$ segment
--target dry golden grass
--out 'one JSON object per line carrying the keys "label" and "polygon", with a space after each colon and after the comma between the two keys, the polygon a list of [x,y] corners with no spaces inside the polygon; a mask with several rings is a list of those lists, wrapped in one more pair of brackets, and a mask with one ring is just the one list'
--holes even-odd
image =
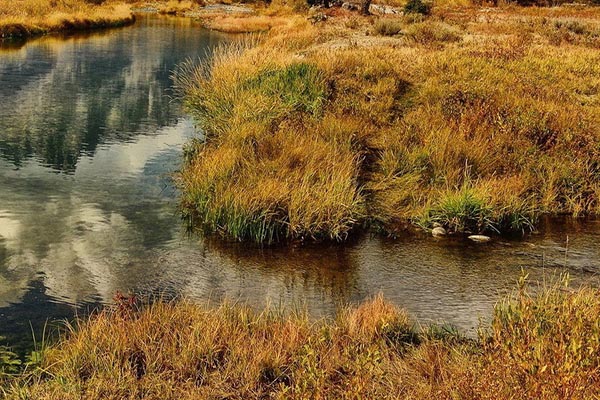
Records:
{"label": "dry golden grass", "polygon": [[159,13],[164,14],[175,14],[184,13],[192,10],[199,6],[203,6],[205,3],[201,0],[169,0],[166,2],[156,4]]}
{"label": "dry golden grass", "polygon": [[600,394],[600,293],[595,289],[573,290],[558,286],[532,293],[523,288],[497,306],[491,327],[483,330],[478,339],[466,339],[451,329],[439,327],[416,330],[405,313],[378,297],[355,308],[342,310],[334,321],[310,321],[305,314],[268,310],[258,313],[246,307],[225,304],[218,307],[181,302],[168,304],[157,303],[139,310],[127,302],[68,328],[62,340],[44,351],[41,361],[20,376],[4,380],[4,391],[7,399],[174,399],[358,399],[516,399],[575,400],[596,399]]}
{"label": "dry golden grass", "polygon": [[44,0],[0,0],[0,37],[24,37],[58,31],[83,30],[123,25],[134,22],[134,18],[128,5],[118,3],[102,5],[97,5],[81,0],[62,0],[58,1]]}
{"label": "dry golden grass", "polygon": [[[186,186],[185,203],[203,213],[205,226],[231,236],[269,243],[295,237],[342,239],[361,216],[363,205],[356,191],[358,169],[360,160],[354,152],[352,140],[344,134],[350,125],[325,116],[323,121],[331,120],[331,124],[315,124],[310,128],[311,119],[319,120],[326,94],[325,80],[316,68],[308,64],[291,63],[277,51],[253,52],[245,66],[232,62],[244,49],[237,43],[234,47],[219,51],[213,61],[210,79],[204,78],[202,70],[191,70],[195,75],[188,80],[188,92],[193,91],[201,98],[194,100],[203,108],[199,120],[206,135],[214,139],[208,146],[192,147],[191,162],[179,178],[182,186]],[[289,119],[274,130],[268,126],[273,119]],[[237,80],[242,85],[227,91],[222,91],[223,86]],[[289,118],[295,114],[313,116],[303,120]],[[234,130],[231,121],[237,121]],[[234,103],[235,107],[225,106]],[[310,207],[306,202],[310,198]]]}
{"label": "dry golden grass", "polygon": [[[597,164],[600,145],[600,69],[600,13],[597,8],[528,9],[509,7],[491,9],[435,7],[431,17],[363,17],[332,8],[329,20],[312,24],[300,17],[288,17],[289,23],[276,26],[253,47],[222,52],[226,61],[198,68],[193,78],[182,82],[189,109],[208,136],[206,145],[196,143],[180,178],[185,209],[193,223],[228,237],[268,242],[291,239],[343,239],[354,229],[370,223],[392,233],[412,223],[427,228],[439,222],[451,231],[482,232],[531,230],[539,213],[585,215],[600,213],[600,177]],[[319,107],[308,110],[300,103],[292,107],[283,100],[313,91],[319,86]],[[317,80],[309,76],[287,76],[295,83],[285,86],[262,78],[266,75],[284,76],[299,66],[313,70]],[[296,87],[300,93],[287,93],[288,87]],[[376,32],[396,35],[392,37],[375,36]],[[580,12],[582,19],[567,17]]]}
{"label": "dry golden grass", "polygon": [[288,24],[289,18],[259,15],[221,15],[219,16],[215,16],[205,20],[206,27],[213,30],[229,33],[251,33],[268,31],[274,27]]}

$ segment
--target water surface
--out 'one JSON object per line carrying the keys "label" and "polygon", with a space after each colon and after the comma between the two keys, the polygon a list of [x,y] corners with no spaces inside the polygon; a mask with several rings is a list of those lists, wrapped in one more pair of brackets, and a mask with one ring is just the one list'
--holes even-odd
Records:
{"label": "water surface", "polygon": [[191,20],[152,16],[139,18],[135,26],[82,36],[48,37],[21,44],[0,47],[0,334],[13,342],[30,339],[30,322],[37,331],[47,319],[66,318],[110,301],[116,292],[169,293],[201,300],[228,297],[262,307],[265,303],[306,308],[315,316],[331,316],[339,305],[358,302],[379,292],[409,311],[419,322],[446,322],[472,333],[500,296],[511,289],[524,268],[534,279],[566,269],[580,282],[594,281],[600,269],[600,223],[592,221],[582,225],[568,220],[549,225],[538,234],[516,240],[498,239],[488,244],[478,245],[459,240],[435,240],[425,235],[394,240],[365,236],[347,244],[266,249],[187,236],[179,220],[175,193],[168,176],[178,168],[182,144],[195,133],[193,125],[170,96],[170,73],[183,59],[203,57],[216,45],[231,38],[204,30]]}

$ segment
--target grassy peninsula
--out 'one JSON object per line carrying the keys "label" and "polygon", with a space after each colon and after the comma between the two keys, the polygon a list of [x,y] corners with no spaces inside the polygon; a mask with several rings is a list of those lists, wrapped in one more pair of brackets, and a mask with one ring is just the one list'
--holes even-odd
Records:
{"label": "grassy peninsula", "polygon": [[378,297],[355,308],[343,309],[335,320],[311,322],[303,313],[288,314],[268,309],[259,313],[241,305],[204,306],[187,303],[157,303],[141,309],[125,299],[120,305],[70,327],[61,342],[46,348],[24,374],[0,377],[0,391],[9,399],[65,400],[72,399],[388,399],[557,399],[596,399],[600,394],[600,292],[596,289],[572,290],[559,286],[532,293],[523,288],[496,306],[492,324],[475,339],[468,339],[451,330],[439,327],[419,328],[400,310]]}
{"label": "grassy peninsula", "polygon": [[[532,230],[540,214],[598,215],[600,206],[600,7],[567,4],[557,7],[523,7],[512,4],[489,6],[436,2],[417,13],[409,8],[403,14],[373,13],[367,16],[339,7],[308,10],[304,3],[274,2],[263,10],[256,26],[264,28],[264,18],[276,18],[267,33],[220,48],[208,65],[184,65],[176,77],[188,110],[206,137],[186,146],[186,162],[178,178],[186,217],[193,225],[232,239],[269,243],[296,240],[345,240],[354,230],[368,227],[392,235],[410,226],[430,229],[438,224],[452,232],[504,232]],[[250,17],[239,16],[241,27],[253,32]],[[393,12],[403,11],[403,4],[385,6]],[[216,30],[225,19],[211,21]],[[223,30],[236,24],[229,17]]]}

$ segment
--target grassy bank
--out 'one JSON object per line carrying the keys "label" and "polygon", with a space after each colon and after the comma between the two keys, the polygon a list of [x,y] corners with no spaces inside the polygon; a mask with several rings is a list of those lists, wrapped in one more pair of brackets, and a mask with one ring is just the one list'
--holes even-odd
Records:
{"label": "grassy bank", "polygon": [[544,290],[533,296],[524,289],[496,306],[492,325],[477,339],[466,339],[452,331],[439,328],[417,329],[402,311],[377,297],[355,309],[344,309],[335,320],[311,322],[303,315],[266,311],[258,313],[241,306],[223,305],[217,308],[186,303],[156,304],[140,310],[126,306],[104,312],[70,330],[62,341],[46,350],[38,366],[18,377],[5,378],[3,388],[8,399],[224,399],[359,399],[592,399],[600,396],[600,291],[591,289],[570,290],[563,287]]}
{"label": "grassy bank", "polygon": [[177,75],[188,109],[206,135],[206,142],[195,141],[187,146],[185,165],[179,177],[185,214],[194,225],[235,239],[262,242],[322,239],[344,240],[353,230],[369,225],[390,234],[414,225],[429,229],[438,223],[452,232],[506,232],[532,229],[539,214],[595,215],[600,211],[600,94],[600,9],[592,7],[525,8],[513,6],[490,8],[437,6],[427,15],[367,16],[337,8],[319,11],[322,15],[291,14],[256,41],[220,48],[210,65],[185,66]]}
{"label": "grassy bank", "polygon": [[59,32],[94,29],[127,25],[135,21],[128,5],[120,3],[109,3],[81,0],[62,0],[58,1],[44,0],[0,0],[0,38],[36,36],[53,32]]}

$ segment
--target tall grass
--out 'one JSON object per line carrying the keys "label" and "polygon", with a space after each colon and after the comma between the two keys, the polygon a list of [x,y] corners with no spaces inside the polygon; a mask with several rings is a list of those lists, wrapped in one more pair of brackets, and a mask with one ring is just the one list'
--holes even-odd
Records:
{"label": "tall grass", "polygon": [[[600,106],[596,90],[600,82],[600,59],[594,47],[600,16],[594,9],[500,9],[490,18],[481,18],[471,9],[433,9],[432,16],[416,21],[399,17],[385,17],[373,27],[396,24],[403,34],[393,38],[370,36],[367,18],[349,26],[343,19],[316,25],[302,25],[297,20],[272,30],[251,46],[222,49],[211,64],[196,68],[180,79],[188,109],[208,138],[205,144],[199,144],[180,175],[184,209],[200,225],[229,237],[268,242],[285,239],[344,239],[352,229],[372,223],[391,233],[414,221],[429,228],[435,221],[455,231],[523,231],[533,229],[539,214],[591,215],[600,211],[600,177],[596,163],[600,141]],[[563,22],[577,15],[585,16],[585,23]],[[555,32],[569,33],[558,41]]]}
{"label": "tall grass", "polygon": [[391,399],[593,399],[600,395],[600,324],[600,294],[597,289],[570,289],[566,287],[552,286],[531,291],[525,287],[496,306],[492,324],[475,339],[466,339],[455,331],[436,327],[417,329],[404,312],[377,297],[355,308],[342,309],[334,320],[311,321],[304,313],[292,313],[268,309],[259,313],[241,305],[223,304],[217,307],[184,302],[155,304],[140,308],[128,306],[104,311],[90,319],[68,326],[64,337],[45,352],[40,368],[4,382],[5,398],[65,399],[213,399],[217,398],[256,399],[329,399],[364,398]]}
{"label": "tall grass", "polygon": [[470,188],[465,187],[458,191],[453,191],[443,194],[436,204],[427,211],[425,226],[432,226],[436,223],[458,232],[480,232],[493,231],[498,232],[498,228],[495,226],[492,215],[492,209],[487,203],[486,199]]}
{"label": "tall grass", "polygon": [[134,17],[130,10],[128,5],[121,3],[96,4],[92,1],[78,0],[62,0],[58,1],[44,0],[0,0],[0,38],[13,37],[25,37],[60,31],[86,30],[91,29],[126,25],[134,21]]}
{"label": "tall grass", "polygon": [[555,285],[550,289],[541,287],[534,294],[522,284],[521,288],[515,295],[500,302],[496,307],[490,335],[484,343],[484,350],[490,362],[484,374],[491,373],[493,368],[502,365],[506,370],[512,370],[503,386],[505,390],[511,387],[519,388],[519,397],[530,399],[585,399],[597,397],[600,393],[600,320],[597,315],[600,310],[600,304],[597,289],[586,289],[574,290],[566,286]]}
{"label": "tall grass", "polygon": [[313,63],[283,60],[273,53],[266,63],[261,61],[263,55],[256,53],[254,60],[242,67],[231,61],[242,54],[239,43],[217,51],[210,68],[201,66],[191,72],[192,79],[185,75],[178,81],[187,95],[186,105],[202,129],[207,141],[194,151],[195,156],[185,167],[178,179],[184,190],[182,201],[189,220],[207,229],[238,239],[269,243],[291,239],[344,239],[364,213],[357,180],[361,158],[353,151],[353,139],[345,135],[348,124],[323,116],[329,89],[322,73]]}

